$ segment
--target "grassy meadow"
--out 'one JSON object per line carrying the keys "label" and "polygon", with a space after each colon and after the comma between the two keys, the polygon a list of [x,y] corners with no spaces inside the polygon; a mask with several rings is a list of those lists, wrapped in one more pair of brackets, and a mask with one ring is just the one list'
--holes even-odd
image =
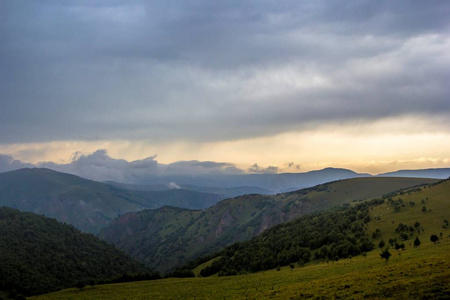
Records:
{"label": "grassy meadow", "polygon": [[[379,256],[381,251],[378,247],[366,255],[340,260],[336,262],[314,261],[300,268],[297,263],[292,271],[288,266],[278,271],[274,270],[239,276],[178,279],[173,278],[169,279],[118,284],[88,286],[81,290],[75,288],[31,298],[40,300],[49,299],[176,299],[180,298],[201,299],[255,299],[262,298],[285,299],[305,299],[310,298],[333,299],[359,299],[363,298],[376,299],[394,298],[407,299],[450,299],[450,230],[443,227],[445,219],[450,219],[450,182],[446,181],[438,185],[412,192],[394,196],[393,200],[400,198],[407,204],[396,211],[391,204],[386,203],[376,207],[372,210],[367,232],[370,236],[378,227],[381,231],[381,236],[373,241],[376,245],[383,238],[388,246],[388,239],[395,238],[400,242],[399,235],[395,230],[400,222],[409,225],[420,222],[420,233],[415,232],[413,237],[401,242],[405,244],[405,250],[396,250],[390,246],[391,258],[387,262]],[[442,235],[440,241],[435,244],[430,241],[430,234]],[[414,247],[413,242],[417,235],[421,241],[420,247]],[[427,211],[422,211],[424,205]]]}

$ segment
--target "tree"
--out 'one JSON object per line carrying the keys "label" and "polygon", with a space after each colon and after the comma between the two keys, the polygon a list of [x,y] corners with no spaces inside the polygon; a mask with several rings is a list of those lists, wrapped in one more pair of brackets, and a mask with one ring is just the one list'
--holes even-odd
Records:
{"label": "tree", "polygon": [[385,242],[383,238],[379,243],[379,248],[383,248],[385,246]]}
{"label": "tree", "polygon": [[388,248],[387,248],[380,254],[381,258],[387,259],[386,260],[387,263],[389,259],[391,255],[391,254],[388,250]]}
{"label": "tree", "polygon": [[400,238],[403,240],[408,240],[409,236],[408,238],[408,234],[407,234],[403,232],[403,233],[400,234]]}
{"label": "tree", "polygon": [[422,211],[422,212],[426,212],[427,210],[425,206],[423,206]]}
{"label": "tree", "polygon": [[378,227],[375,232],[372,233],[372,238],[375,239],[379,238],[381,235],[381,231]]}
{"label": "tree", "polygon": [[414,247],[416,247],[420,246],[421,242],[417,236],[416,239],[414,241]]}
{"label": "tree", "polygon": [[293,272],[294,267],[295,267],[293,263],[292,264],[291,262],[290,267]]}
{"label": "tree", "polygon": [[430,240],[434,243],[436,244],[439,240],[439,237],[436,235],[434,234],[430,236]]}
{"label": "tree", "polygon": [[404,250],[405,246],[403,243],[399,244],[400,243],[395,243],[395,249],[397,250],[401,249]]}

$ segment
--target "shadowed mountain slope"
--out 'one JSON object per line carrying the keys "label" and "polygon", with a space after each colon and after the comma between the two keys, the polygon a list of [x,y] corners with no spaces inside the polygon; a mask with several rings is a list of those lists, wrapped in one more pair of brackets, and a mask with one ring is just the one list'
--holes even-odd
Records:
{"label": "shadowed mountain slope", "polygon": [[0,205],[16,208],[22,211],[27,211],[45,215],[73,225],[86,232],[96,233],[111,222],[111,220],[125,213],[151,208],[156,208],[166,205],[170,205],[193,209],[202,209],[212,206],[222,198],[214,194],[178,189],[163,191],[141,191],[129,190],[107,184],[89,180],[73,175],[40,168],[41,169],[23,169],[15,171],[0,173]]}
{"label": "shadowed mountain slope", "polygon": [[72,287],[79,281],[85,282],[111,279],[120,276],[125,273],[144,273],[148,271],[144,266],[110,245],[89,234],[82,233],[70,225],[63,224],[54,219],[48,218],[31,213],[24,213],[12,208],[0,207],[0,290],[15,290],[26,295],[45,293],[64,288]]}

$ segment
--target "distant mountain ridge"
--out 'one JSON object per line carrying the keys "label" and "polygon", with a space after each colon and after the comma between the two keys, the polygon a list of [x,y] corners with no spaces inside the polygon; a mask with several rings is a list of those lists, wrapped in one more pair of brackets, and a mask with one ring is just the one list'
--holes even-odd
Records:
{"label": "distant mountain ridge", "polygon": [[203,209],[213,205],[222,199],[217,195],[181,189],[162,191],[142,191],[128,190],[107,184],[86,179],[70,174],[57,172],[49,169],[29,168],[8,172],[0,173],[0,205],[16,208],[22,211],[27,211],[45,215],[73,225],[86,232],[96,233],[102,228],[110,223],[112,219],[128,212],[170,205],[193,209]]}
{"label": "distant mountain ridge", "polygon": [[[3,205],[56,218],[61,221],[69,223],[86,232],[97,233],[115,218],[125,213],[147,209],[154,209],[164,206],[173,206],[191,209],[205,209],[214,205],[221,200],[247,194],[272,194],[291,191],[309,187],[326,182],[351,178],[370,177],[370,175],[357,173],[346,169],[330,168],[302,173],[262,174],[251,174],[207,176],[173,176],[159,177],[149,174],[150,183],[140,185],[117,183],[103,183],[85,179],[74,175],[41,168],[26,168],[0,174],[0,205]],[[416,170],[398,171],[405,172],[408,177],[427,177],[447,178],[450,173],[450,169],[431,169],[429,170]],[[402,173],[393,173],[384,176],[398,176]]]}
{"label": "distant mountain ridge", "polygon": [[371,175],[366,173],[358,173],[348,169],[327,167],[323,169],[299,173],[258,174],[219,174],[197,175],[188,176],[186,175],[161,175],[161,176],[150,174],[137,178],[137,185],[144,186],[150,186],[162,188],[176,185],[180,187],[204,192],[204,191],[231,196],[243,195],[248,193],[244,192],[240,194],[227,193],[226,189],[234,189],[238,187],[250,187],[253,189],[260,189],[268,191],[267,193],[255,192],[261,194],[271,194],[293,191],[332,181],[353,178],[377,176],[378,177],[403,177],[432,178],[445,179],[450,177],[450,168],[423,169],[411,170],[403,170],[375,175]]}
{"label": "distant mountain ridge", "polygon": [[292,191],[308,187],[327,182],[344,179],[371,176],[368,174],[361,174],[347,169],[337,168],[324,168],[326,169],[317,170],[301,173],[262,174],[253,174],[215,175],[211,174],[207,175],[198,175],[192,176],[176,175],[158,176],[149,174],[148,176],[139,179],[139,184],[144,185],[166,185],[174,183],[180,186],[196,186],[209,187],[232,188],[246,186],[272,191],[274,193]]}
{"label": "distant mountain ridge", "polygon": [[[335,180],[359,175],[351,171],[340,169],[328,169],[306,173],[294,174],[263,174],[232,177],[232,181],[222,182],[223,177],[210,177],[206,179],[194,176],[195,181],[203,185],[176,184],[171,181],[175,178],[170,178],[169,187],[177,187],[163,190],[153,190],[166,186],[167,183],[152,186],[115,183],[111,184],[98,182],[44,168],[25,168],[0,174],[0,205],[45,215],[73,225],[86,232],[97,233],[115,218],[128,212],[139,211],[145,209],[154,209],[164,206],[173,206],[191,209],[204,209],[212,206],[221,200],[245,194],[270,194],[274,191],[250,185],[253,183],[274,188],[274,190],[286,189],[291,190],[288,186],[310,186],[330,179]],[[208,182],[216,182],[216,186],[208,186]],[[245,183],[240,181],[246,179]]]}
{"label": "distant mountain ridge", "polygon": [[238,196],[246,194],[275,194],[275,192],[260,188],[251,186],[240,186],[225,188],[221,187],[201,186],[182,184],[179,185],[172,182],[164,184],[163,183],[150,185],[145,185],[127,184],[108,181],[106,183],[123,188],[132,190],[149,191],[163,191],[177,189],[182,189],[200,192],[205,193],[209,193],[216,194],[222,197],[221,200]]}
{"label": "distant mountain ridge", "polygon": [[450,168],[428,168],[430,169],[408,170],[400,170],[392,172],[383,173],[376,176],[401,177],[414,177],[429,178],[433,178],[446,179],[450,177]]}

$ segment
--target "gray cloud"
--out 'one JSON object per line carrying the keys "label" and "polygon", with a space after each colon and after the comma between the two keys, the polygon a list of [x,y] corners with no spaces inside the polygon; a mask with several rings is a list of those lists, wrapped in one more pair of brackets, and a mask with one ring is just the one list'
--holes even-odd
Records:
{"label": "gray cloud", "polygon": [[[109,156],[106,150],[101,149],[90,154],[86,154],[79,152],[74,153],[70,163],[66,164],[59,164],[52,162],[41,162],[36,164],[24,163],[19,160],[15,160],[12,156],[0,154],[0,172],[10,171],[28,167],[34,167],[49,168],[60,172],[71,173],[86,178],[98,181],[112,181],[132,183],[137,183],[141,182],[146,178],[154,176],[186,176],[209,175],[234,175],[245,173],[233,164],[229,163],[206,161],[180,161],[169,164],[161,164],[157,162],[155,155],[144,159],[129,162],[123,159],[116,159]],[[266,173],[262,167],[258,173]],[[273,167],[269,167],[268,170]]]}
{"label": "gray cloud", "polygon": [[27,163],[22,162],[19,160],[15,160],[12,156],[4,154],[0,154],[0,172],[3,172],[15,170],[22,168],[32,167],[34,165]]}
{"label": "gray cloud", "polygon": [[[145,139],[157,142],[167,140],[218,141],[276,134],[287,131],[300,130],[321,124],[359,121],[368,122],[387,117],[415,115],[449,121],[450,109],[448,79],[450,75],[450,20],[450,4],[446,1],[290,1],[141,1],[1,1],[0,9],[0,140],[4,143],[105,139]],[[152,168],[151,160],[136,163],[135,168]]]}
{"label": "gray cloud", "polygon": [[274,166],[269,166],[265,168],[264,167],[260,167],[256,162],[255,164],[251,166],[248,170],[249,173],[266,174],[274,174],[278,173],[278,167]]}

